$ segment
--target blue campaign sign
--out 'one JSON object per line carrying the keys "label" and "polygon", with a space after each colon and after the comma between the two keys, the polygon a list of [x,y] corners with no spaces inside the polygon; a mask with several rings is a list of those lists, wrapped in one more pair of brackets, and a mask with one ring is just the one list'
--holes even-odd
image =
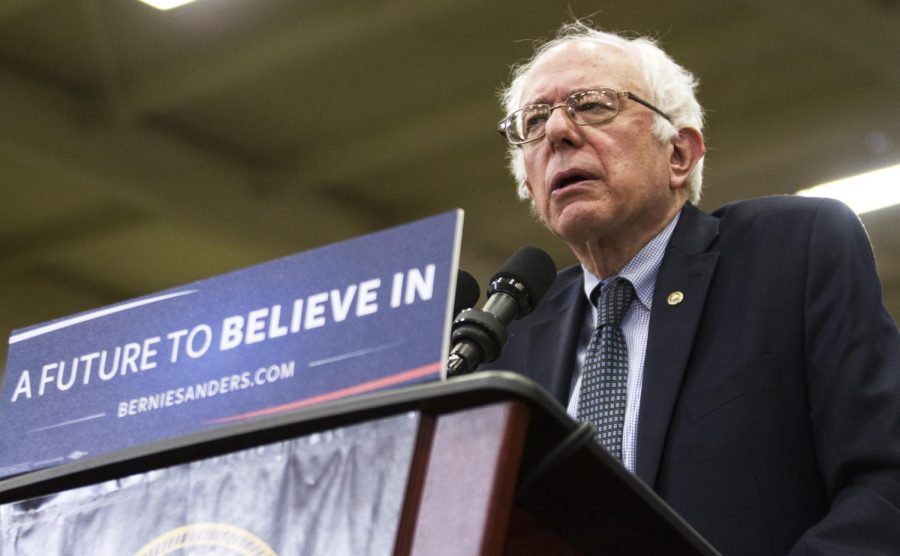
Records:
{"label": "blue campaign sign", "polygon": [[273,413],[295,410],[313,404],[414,382],[438,379],[444,366],[463,214],[459,210],[270,262],[68,318],[12,332],[0,406],[0,477],[7,476]]}

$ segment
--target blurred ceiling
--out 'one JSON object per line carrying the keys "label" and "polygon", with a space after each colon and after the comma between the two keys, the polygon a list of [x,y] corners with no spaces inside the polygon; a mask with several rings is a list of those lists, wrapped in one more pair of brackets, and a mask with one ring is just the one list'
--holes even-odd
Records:
{"label": "blurred ceiling", "polygon": [[[900,162],[900,3],[896,0],[777,0],[645,2],[526,0],[207,0],[163,13],[134,0],[2,0],[0,9],[0,328],[3,332],[145,294],[462,206],[467,211],[461,264],[483,283],[519,245],[534,244],[551,251],[560,266],[574,261],[567,250],[532,220],[527,207],[517,201],[504,162],[504,144],[494,128],[501,116],[495,93],[507,78],[509,65],[529,55],[533,39],[551,36],[561,22],[586,15],[607,29],[636,31],[659,37],[669,53],[701,77],[700,99],[708,112],[705,209],[746,197],[792,192],[815,183]],[[900,207],[865,214],[892,315],[900,317]]]}

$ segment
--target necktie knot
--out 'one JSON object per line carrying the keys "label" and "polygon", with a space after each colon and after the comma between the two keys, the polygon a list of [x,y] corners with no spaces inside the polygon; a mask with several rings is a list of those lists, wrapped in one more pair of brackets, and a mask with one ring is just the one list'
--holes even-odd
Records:
{"label": "necktie knot", "polygon": [[592,294],[592,300],[598,309],[597,322],[598,327],[606,325],[619,326],[635,296],[633,285],[625,278],[617,277],[604,288],[598,285]]}

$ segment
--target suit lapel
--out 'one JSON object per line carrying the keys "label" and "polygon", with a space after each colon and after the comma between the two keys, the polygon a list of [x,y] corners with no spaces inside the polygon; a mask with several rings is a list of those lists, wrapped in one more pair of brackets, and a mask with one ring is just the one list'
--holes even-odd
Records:
{"label": "suit lapel", "polygon": [[[672,415],[690,355],[709,287],[720,253],[707,250],[718,235],[718,220],[687,204],[683,210],[662,262],[655,286],[647,348],[645,356],[643,386],[638,427],[636,473],[646,483],[652,487],[655,482]],[[676,293],[670,301],[670,294],[681,292],[681,300]]]}
{"label": "suit lapel", "polygon": [[564,407],[567,403],[575,364],[575,355],[583,321],[586,302],[583,303],[581,266],[576,266],[568,269],[559,275],[552,290],[538,307],[539,314],[533,315],[530,319],[532,323],[528,331],[527,364],[534,379],[545,387]]}

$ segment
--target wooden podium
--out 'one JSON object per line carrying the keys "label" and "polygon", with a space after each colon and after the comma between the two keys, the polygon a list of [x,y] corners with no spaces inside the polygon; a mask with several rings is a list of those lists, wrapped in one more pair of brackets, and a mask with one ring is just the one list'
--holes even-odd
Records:
{"label": "wooden podium", "polygon": [[196,434],[165,442],[0,481],[0,504],[15,505],[27,500],[137,474],[348,426],[363,426],[391,416],[414,413],[417,425],[410,429],[411,455],[400,497],[393,548],[386,552],[400,555],[591,554],[713,555],[717,552],[650,490],[591,440],[589,432],[569,418],[562,407],[536,384],[510,372],[486,372],[313,407],[306,410]]}

